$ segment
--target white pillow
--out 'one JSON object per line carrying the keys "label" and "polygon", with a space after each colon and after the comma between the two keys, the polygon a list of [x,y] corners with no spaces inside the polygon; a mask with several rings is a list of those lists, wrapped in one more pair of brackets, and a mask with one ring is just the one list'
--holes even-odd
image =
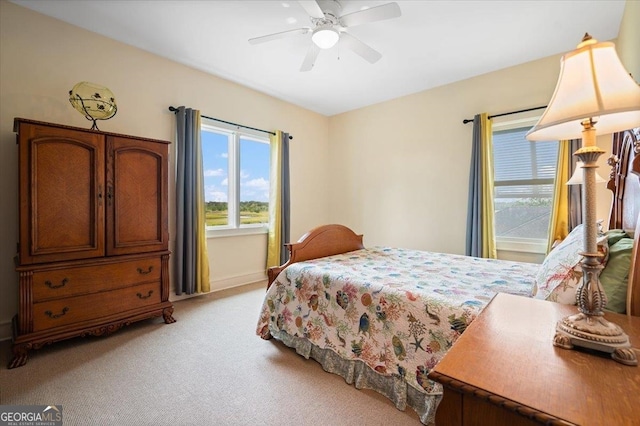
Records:
{"label": "white pillow", "polygon": [[[574,228],[568,236],[548,254],[538,271],[532,294],[534,298],[548,300],[565,304],[576,304],[576,290],[583,278],[581,262],[583,256],[579,253],[584,251],[584,226],[581,224]],[[607,235],[599,235],[598,240],[598,250],[603,256],[599,259],[604,267],[608,254]]]}

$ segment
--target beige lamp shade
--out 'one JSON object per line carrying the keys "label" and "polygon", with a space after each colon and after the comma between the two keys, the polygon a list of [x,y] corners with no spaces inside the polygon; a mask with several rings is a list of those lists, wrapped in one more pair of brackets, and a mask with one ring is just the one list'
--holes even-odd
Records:
{"label": "beige lamp shade", "polygon": [[[584,162],[576,162],[576,167],[570,179],[566,183],[566,185],[572,185],[583,184],[583,168]],[[607,181],[597,173],[595,175],[595,183],[603,183]]]}
{"label": "beige lamp shade", "polygon": [[576,50],[562,56],[560,75],[551,101],[538,122],[527,134],[527,139],[534,141],[551,140],[562,140],[580,138],[583,129],[582,120],[593,118],[597,134],[608,134],[640,126],[640,88],[624,67],[618,57],[613,42],[598,42],[587,34]]}

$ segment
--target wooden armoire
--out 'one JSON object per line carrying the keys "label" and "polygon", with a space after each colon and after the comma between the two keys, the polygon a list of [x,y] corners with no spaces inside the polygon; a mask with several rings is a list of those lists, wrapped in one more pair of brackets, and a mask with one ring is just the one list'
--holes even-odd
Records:
{"label": "wooden armoire", "polygon": [[166,323],[173,323],[173,304],[169,302],[168,197],[168,142],[16,118],[14,124],[19,150],[19,237],[16,267],[19,274],[19,311],[13,322],[13,356],[9,369],[26,364],[29,351],[60,340],[78,336],[109,334],[132,322],[162,315]]}

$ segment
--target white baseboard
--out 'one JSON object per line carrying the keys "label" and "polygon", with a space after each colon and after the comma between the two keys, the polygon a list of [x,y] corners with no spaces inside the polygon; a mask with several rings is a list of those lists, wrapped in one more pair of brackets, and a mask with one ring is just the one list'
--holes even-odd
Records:
{"label": "white baseboard", "polygon": [[[221,291],[254,283],[267,280],[267,274],[261,271],[253,273],[227,277],[210,281],[210,293]],[[172,287],[171,292],[170,301],[176,301],[202,295],[203,294],[198,294],[188,295],[184,294],[179,296],[174,294],[174,290]]]}
{"label": "white baseboard", "polygon": [[247,274],[211,281],[211,292],[229,289],[231,288],[266,280],[267,276],[265,272],[261,271],[250,274]]}

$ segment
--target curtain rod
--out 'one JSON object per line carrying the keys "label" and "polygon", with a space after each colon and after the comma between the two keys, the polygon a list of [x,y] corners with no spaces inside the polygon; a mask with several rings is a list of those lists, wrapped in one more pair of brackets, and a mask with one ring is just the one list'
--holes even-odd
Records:
{"label": "curtain rod", "polygon": [[[206,116],[201,114],[201,117],[212,120],[238,127],[240,127],[256,131],[267,133],[275,136],[275,132],[273,132],[266,130],[256,128],[243,125],[219,119],[212,117]],[[169,106],[169,110],[175,113],[178,112],[178,108],[172,107],[174,106]],[[289,139],[291,140],[294,138],[290,134]]]}
{"label": "curtain rod", "polygon": [[[508,115],[525,112],[541,109],[548,107],[546,106],[538,106],[540,107],[535,107],[521,110],[504,113],[499,114],[491,115],[487,118],[491,119],[495,117],[505,116]],[[462,124],[466,124],[470,122],[473,122],[473,119],[464,119]]]}

